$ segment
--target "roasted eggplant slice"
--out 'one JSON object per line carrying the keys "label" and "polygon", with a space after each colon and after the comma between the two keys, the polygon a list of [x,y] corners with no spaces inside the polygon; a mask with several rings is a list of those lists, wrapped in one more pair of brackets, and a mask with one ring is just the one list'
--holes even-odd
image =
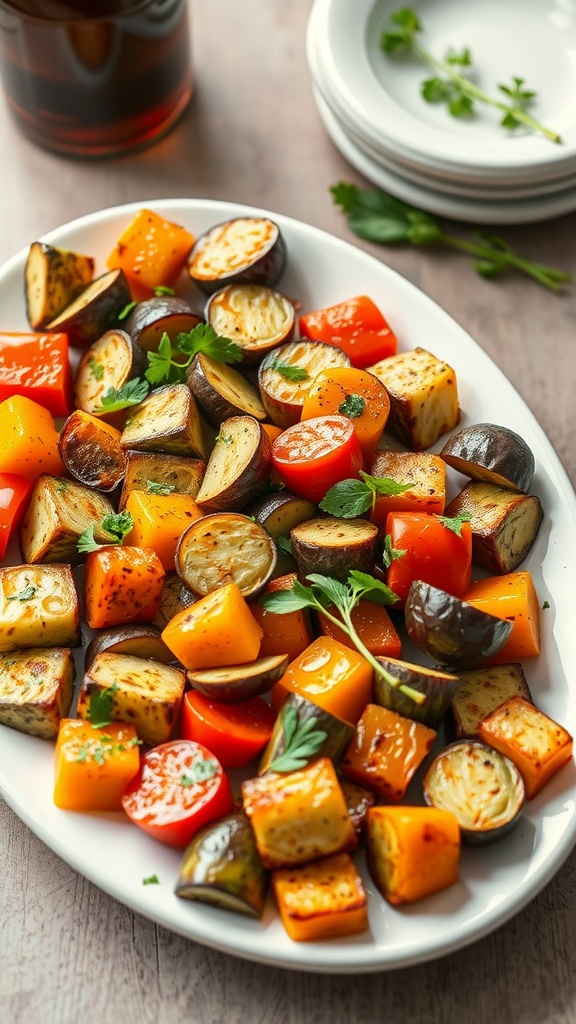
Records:
{"label": "roasted eggplant slice", "polygon": [[286,247],[278,225],[265,217],[239,217],[215,226],[200,236],[194,245],[188,261],[188,271],[191,278],[205,294],[210,294],[228,284],[247,282],[274,286],[279,279],[284,269],[286,258]]}
{"label": "roasted eggplant slice", "polygon": [[519,771],[509,759],[483,743],[473,740],[462,740],[448,746],[435,757],[426,772],[423,782],[424,797],[427,804],[451,812],[458,820],[463,840],[472,845],[483,845],[501,838],[510,831],[519,820],[525,803],[525,787]]}
{"label": "roasted eggplant slice", "polygon": [[374,685],[374,703],[387,708],[407,718],[411,718],[437,730],[444,718],[459,684],[458,676],[430,668],[390,658],[378,657],[377,660],[387,672],[403,684],[426,695],[426,699],[421,705],[403,693],[397,688],[389,684],[383,676],[375,674]]}
{"label": "roasted eggplant slice", "polygon": [[350,367],[351,361],[340,348],[324,343],[301,340],[283,344],[265,356],[260,365],[258,380],[262,401],[271,421],[278,426],[285,428],[299,422],[305,397],[314,379],[321,371],[337,367]]}
{"label": "roasted eggplant slice", "polygon": [[273,493],[265,496],[247,510],[247,514],[251,515],[259,524],[263,526],[277,543],[280,536],[288,536],[292,528],[312,518],[317,510],[314,504],[285,490],[280,492]]}
{"label": "roasted eggplant slice", "polygon": [[176,296],[156,296],[136,304],[123,325],[130,336],[145,352],[152,351],[156,352],[163,335],[167,334],[172,343],[178,334],[189,332],[201,322],[201,318],[186,300]]}
{"label": "roasted eggplant slice", "polygon": [[176,614],[193,604],[197,597],[191,592],[179,575],[175,572],[166,573],[163,585],[160,606],[153,624],[162,631]]}
{"label": "roasted eggplant slice", "polygon": [[209,422],[217,426],[229,417],[239,415],[250,415],[260,421],[265,420],[267,414],[257,390],[241,373],[229,366],[215,360],[204,354],[198,354],[187,371],[187,382]]}
{"label": "roasted eggplant slice", "polygon": [[181,536],[176,550],[175,561],[178,573],[193,593],[203,596],[232,581],[236,583],[245,598],[256,597],[271,578],[276,561],[276,547],[266,530],[243,514],[230,512],[205,516],[191,525]]}
{"label": "roasted eggplant slice", "polygon": [[225,420],[221,425],[215,446],[210,456],[202,483],[196,498],[197,503],[207,512],[243,508],[259,494],[268,478],[272,463],[272,447],[270,439],[258,421],[250,416],[237,416]]}
{"label": "roasted eggplant slice", "polygon": [[291,301],[278,291],[261,284],[233,284],[221,289],[210,298],[206,312],[208,322],[218,335],[230,338],[241,347],[243,354],[243,365],[255,366],[266,354],[291,338],[295,324],[295,309]]}
{"label": "roasted eggplant slice", "polygon": [[47,329],[53,331],[62,331],[67,334],[70,345],[80,348],[85,348],[91,345],[109,329],[116,327],[119,314],[131,300],[131,295],[127,280],[121,269],[114,269],[107,272],[96,279],[69,305],[46,325]]}
{"label": "roasted eggplant slice", "polygon": [[227,815],[205,825],[193,838],[184,853],[175,892],[178,897],[199,901],[258,918],[263,912],[266,894],[267,875],[257,850],[252,829],[244,813]]}
{"label": "roasted eggplant slice", "polygon": [[278,714],[272,735],[261,757],[258,769],[258,775],[265,774],[275,760],[281,757],[286,752],[286,734],[284,725],[289,708],[296,710],[298,727],[302,727],[307,722],[313,722],[313,730],[320,730],[325,733],[325,738],[321,746],[313,756],[318,757],[326,757],[336,764],[345,752],[355,732],[354,726],[325,710],[303,696],[295,693],[289,693]]}
{"label": "roasted eggplant slice", "polygon": [[365,519],[342,519],[329,517],[309,519],[299,524],[290,531],[292,551],[301,575],[306,577],[313,572],[331,576],[337,579],[346,580],[351,569],[371,573],[376,559],[379,531],[376,525]]}
{"label": "roasted eggplant slice", "polygon": [[30,246],[25,268],[26,309],[28,320],[32,328],[36,330],[43,328],[63,311],[92,282],[95,263],[94,258],[59,248],[37,241]]}
{"label": "roasted eggplant slice", "polygon": [[535,460],[532,451],[521,436],[509,428],[491,423],[479,423],[459,429],[448,440],[439,454],[448,464],[459,472],[475,480],[483,480],[498,486],[526,493],[531,485],[535,470]]}
{"label": "roasted eggplant slice", "polygon": [[284,674],[289,662],[288,655],[276,655],[258,659],[250,664],[202,670],[187,671],[188,679],[192,686],[210,700],[223,703],[234,703],[250,699],[270,691],[272,687]]}
{"label": "roasted eggplant slice", "polygon": [[158,661],[169,664],[175,660],[174,656],[161,638],[160,630],[152,624],[144,623],[134,623],[97,631],[90,642],[86,650],[84,665],[87,672],[96,657],[103,652],[132,655],[136,657]]}
{"label": "roasted eggplant slice", "polygon": [[206,467],[204,460],[184,456],[150,452],[129,451],[126,454],[126,469],[119,507],[120,511],[124,508],[129,493],[134,490],[162,494],[186,494],[196,499]]}
{"label": "roasted eggplant slice", "polygon": [[126,455],[120,444],[120,431],[110,425],[86,412],[77,410],[66,419],[59,438],[59,449],[62,460],[68,472],[79,482],[104,492],[111,492],[120,484],[125,474],[126,462]]}
{"label": "roasted eggplant slice", "polygon": [[84,354],[80,361],[76,375],[74,393],[74,400],[76,408],[93,415],[106,417],[106,411],[102,407],[102,396],[111,388],[121,390],[128,381],[143,376],[147,365],[145,354],[124,330],[114,329],[105,332]]}
{"label": "roasted eggplant slice", "polygon": [[194,397],[186,384],[172,384],[160,388],[152,392],[137,406],[132,409],[122,433],[121,444],[124,449],[128,449],[205,458],[206,448],[202,422]]}
{"label": "roasted eggplant slice", "polygon": [[74,565],[83,560],[84,556],[78,552],[77,543],[80,535],[94,523],[94,538],[97,543],[106,543],[110,536],[99,524],[102,517],[115,512],[112,503],[102,494],[77,482],[44,474],[35,482],[27,509],[21,527],[20,539],[23,557],[27,563],[68,563]]}
{"label": "roasted eggplant slice", "polygon": [[471,481],[453,500],[446,509],[446,517],[469,515],[472,534],[472,555],[474,563],[495,574],[505,574],[513,571],[523,562],[536,538],[543,516],[543,511],[539,498],[535,495],[527,495],[483,481]]}
{"label": "roasted eggplant slice", "polygon": [[531,702],[532,697],[520,662],[458,672],[459,684],[450,704],[449,717],[452,726],[451,731],[459,738],[478,738],[478,728],[481,721],[504,703],[509,697],[520,696]]}
{"label": "roasted eggplant slice", "polygon": [[442,665],[454,667],[472,667],[496,653],[503,645],[512,631],[512,623],[481,611],[469,604],[423,581],[414,581],[411,585],[405,604],[405,622],[408,633],[415,645]]}
{"label": "roasted eggplant slice", "polygon": [[375,805],[376,797],[374,793],[357,783],[340,776],[339,781],[346,802],[349,816],[356,832],[360,833],[363,831],[367,816],[368,810]]}

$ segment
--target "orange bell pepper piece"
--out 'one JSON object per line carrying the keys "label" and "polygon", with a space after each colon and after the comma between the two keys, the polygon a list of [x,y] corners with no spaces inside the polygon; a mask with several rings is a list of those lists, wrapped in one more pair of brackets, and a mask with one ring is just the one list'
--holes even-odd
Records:
{"label": "orange bell pepper piece", "polygon": [[231,581],[201,598],[192,605],[175,615],[162,632],[162,639],[182,664],[188,669],[209,668],[250,663],[259,656],[262,633],[262,628],[254,617],[238,586]]}
{"label": "orange bell pepper piece", "polygon": [[[251,606],[252,614],[263,630],[263,634],[260,652],[261,657],[273,656],[287,654],[291,661],[298,657],[309,645],[314,639],[309,617],[304,610],[300,610],[279,614],[267,611],[256,601]],[[264,593],[271,593],[285,589],[290,590],[296,577],[295,572],[273,579],[267,586]]]}
{"label": "orange bell pepper piece", "polygon": [[[385,607],[365,599],[361,599],[351,614],[352,623],[360,639],[372,655],[398,658],[401,650],[401,640]],[[318,621],[322,634],[337,640],[346,646],[355,649],[353,641],[340,629],[321,613],[318,613]]]}
{"label": "orange bell pepper piece", "polygon": [[429,751],[437,733],[427,726],[402,716],[386,708],[368,703],[359,721],[355,734],[340,764],[341,774],[364,786],[374,790],[385,800],[396,803],[403,799],[409,782]]}
{"label": "orange bell pepper piece", "polygon": [[373,671],[368,662],[358,653],[332,637],[319,637],[310,644],[289,666],[281,681],[271,689],[272,707],[277,711],[290,691],[299,694],[332,714],[355,725],[366,705],[372,699]]}
{"label": "orange bell pepper piece", "polygon": [[97,728],[83,719],[63,719],[60,724],[56,747],[54,802],[60,808],[68,810],[92,811],[96,810],[109,811],[122,810],[121,798],[126,785],[138,773],[139,763],[138,737],[134,725],[115,722]]}
{"label": "orange bell pepper piece", "polygon": [[190,495],[174,493],[167,495],[134,490],[129,493],[125,508],[132,516],[134,526],[125,539],[126,544],[154,549],[166,571],[173,570],[175,565],[174,556],[179,538],[189,525],[203,516],[203,512]]}
{"label": "orange bell pepper piece", "polygon": [[0,402],[17,394],[27,397],[46,408],[55,416],[67,416],[72,408],[72,376],[67,335],[63,333],[40,334],[33,332],[2,332],[0,336]]}
{"label": "orange bell pepper piece", "polygon": [[194,236],[181,226],[148,209],[141,209],[119,238],[107,261],[108,269],[121,268],[128,280],[133,297],[138,300],[151,297],[158,286],[172,287],[183,270],[184,264],[194,242]]}
{"label": "orange bell pepper piece", "polygon": [[278,869],[272,872],[272,886],[283,924],[290,938],[295,941],[324,940],[365,931],[368,926],[366,893],[350,854],[341,853],[301,866]]}
{"label": "orange bell pepper piece", "polygon": [[89,553],[86,561],[84,580],[85,616],[87,624],[92,628],[107,628],[125,623],[153,621],[159,609],[165,572],[157,555],[152,550],[129,546],[108,546]]}
{"label": "orange bell pepper piece", "polygon": [[390,400],[386,389],[379,379],[372,374],[354,367],[337,367],[321,371],[314,379],[304,401],[301,414],[301,420],[337,413],[345,415],[350,418],[359,441],[365,463],[368,467],[371,461],[387,421],[390,409]]}
{"label": "orange bell pepper piece", "polygon": [[391,806],[378,806],[369,809],[367,817],[367,856],[370,873],[382,896],[394,905],[411,902],[446,888],[457,881],[460,849],[460,831],[457,819],[451,812],[433,807]]}
{"label": "orange bell pepper piece", "polygon": [[0,472],[14,473],[33,480],[44,473],[54,476],[63,476],[65,471],[58,447],[58,433],[51,413],[38,403],[24,396],[15,395],[0,404]]}
{"label": "orange bell pepper piece", "polygon": [[499,618],[512,622],[512,630],[506,642],[485,664],[506,664],[520,661],[527,657],[537,656],[540,652],[540,611],[538,598],[531,575],[528,571],[519,571],[496,577],[490,577],[471,583],[464,595],[463,600],[484,612]]}

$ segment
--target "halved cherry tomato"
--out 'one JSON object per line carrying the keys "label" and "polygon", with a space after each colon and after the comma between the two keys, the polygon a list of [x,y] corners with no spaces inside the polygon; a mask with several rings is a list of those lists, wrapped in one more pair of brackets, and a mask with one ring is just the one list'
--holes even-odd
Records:
{"label": "halved cherry tomato", "polygon": [[16,474],[6,473],[0,473],[0,558],[4,557],[11,537],[19,522],[32,487],[32,482],[24,477]]}
{"label": "halved cherry tomato", "polygon": [[359,442],[351,420],[340,414],[329,415],[300,422],[286,429],[273,444],[273,465],[285,486],[298,495],[316,503],[322,500],[329,489],[340,480],[357,477],[364,465]]}
{"label": "halved cherry tomato", "polygon": [[210,700],[196,690],[185,693],[182,707],[181,732],[183,737],[203,744],[215,755],[224,767],[239,767],[249,764],[264,747],[271,736],[276,716],[269,704],[260,697],[251,698],[241,702],[225,704]]}
{"label": "halved cherry tomato", "polygon": [[363,369],[397,352],[397,338],[378,308],[370,298],[363,294],[329,307],[299,317],[300,336],[315,340],[327,342],[340,348],[350,357],[353,366]]}
{"label": "halved cherry tomato", "polygon": [[390,512],[386,521],[386,533],[389,537],[391,548],[403,554],[393,558],[387,574],[387,584],[404,603],[413,580],[421,580],[461,598],[467,589],[471,575],[472,537],[470,523],[462,522],[460,529],[460,535],[443,522],[441,517],[426,513]]}
{"label": "halved cherry tomato", "polygon": [[370,464],[387,421],[390,409],[390,400],[386,389],[379,379],[369,372],[352,367],[334,367],[320,372],[314,379],[304,401],[301,414],[301,421],[316,417],[339,413],[351,419],[360,444],[365,464]]}
{"label": "halved cherry tomato", "polygon": [[233,797],[228,779],[216,757],[202,745],[185,739],[180,739],[167,742],[151,749],[142,759],[139,771],[126,788],[122,800],[123,808],[131,820],[153,838],[173,847],[185,847],[193,835],[207,822],[230,812],[233,806]]}
{"label": "halved cherry tomato", "polygon": [[55,416],[67,416],[72,408],[72,374],[69,359],[68,335],[62,333],[42,334],[30,332],[1,332],[0,337],[0,402],[17,394],[29,398],[46,408]]}

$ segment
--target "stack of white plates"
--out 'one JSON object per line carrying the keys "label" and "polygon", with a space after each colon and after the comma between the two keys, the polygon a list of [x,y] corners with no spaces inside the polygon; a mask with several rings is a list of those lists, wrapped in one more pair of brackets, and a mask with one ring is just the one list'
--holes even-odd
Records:
{"label": "stack of white plates", "polygon": [[454,119],[443,105],[429,105],[420,95],[420,83],[435,73],[413,55],[388,55],[380,48],[381,35],[390,28],[390,14],[403,5],[399,0],[315,0],[307,28],[307,55],[319,114],[331,139],[352,166],[380,188],[414,206],[444,216],[483,224],[511,224],[543,220],[576,210],[576,0],[416,0],[412,6],[422,23],[421,44],[439,58],[450,48],[472,50],[474,82],[492,95],[498,95],[497,83],[510,83],[512,76],[521,77],[537,95],[530,113],[562,137],[558,145],[537,133],[521,129],[507,131],[499,125],[501,113],[480,103],[473,119]]}

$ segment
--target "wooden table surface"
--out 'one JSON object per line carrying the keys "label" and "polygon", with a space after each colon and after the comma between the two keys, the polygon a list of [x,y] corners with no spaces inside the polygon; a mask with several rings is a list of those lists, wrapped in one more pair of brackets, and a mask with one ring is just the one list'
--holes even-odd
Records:
{"label": "wooden table surface", "polygon": [[[18,135],[0,103],[0,262],[62,222],[109,205],[165,197],[210,197],[267,207],[318,226],[361,245],[407,277],[440,304],[478,341],[515,385],[552,441],[574,484],[576,480],[574,385],[576,376],[574,290],[561,298],[518,276],[495,282],[476,277],[467,258],[443,251],[383,249],[355,240],[329,196],[328,187],[340,179],[365,184],[329,142],[314,106],[305,58],[304,33],[311,0],[195,0],[192,11],[196,90],[191,108],[173,134],[142,154],[100,162],[77,162],[41,152]],[[166,931],[109,898],[60,860],[0,802],[0,1020],[6,1024],[92,1024],[124,1020],[170,1024],[326,1024],[349,1020],[444,1024],[463,1019],[478,1024],[572,1024],[576,1019],[576,854],[522,913],[488,937],[452,955],[426,965],[375,975],[340,977],[272,969],[209,950]],[[576,273],[576,213],[550,222],[499,230],[519,251]]]}

